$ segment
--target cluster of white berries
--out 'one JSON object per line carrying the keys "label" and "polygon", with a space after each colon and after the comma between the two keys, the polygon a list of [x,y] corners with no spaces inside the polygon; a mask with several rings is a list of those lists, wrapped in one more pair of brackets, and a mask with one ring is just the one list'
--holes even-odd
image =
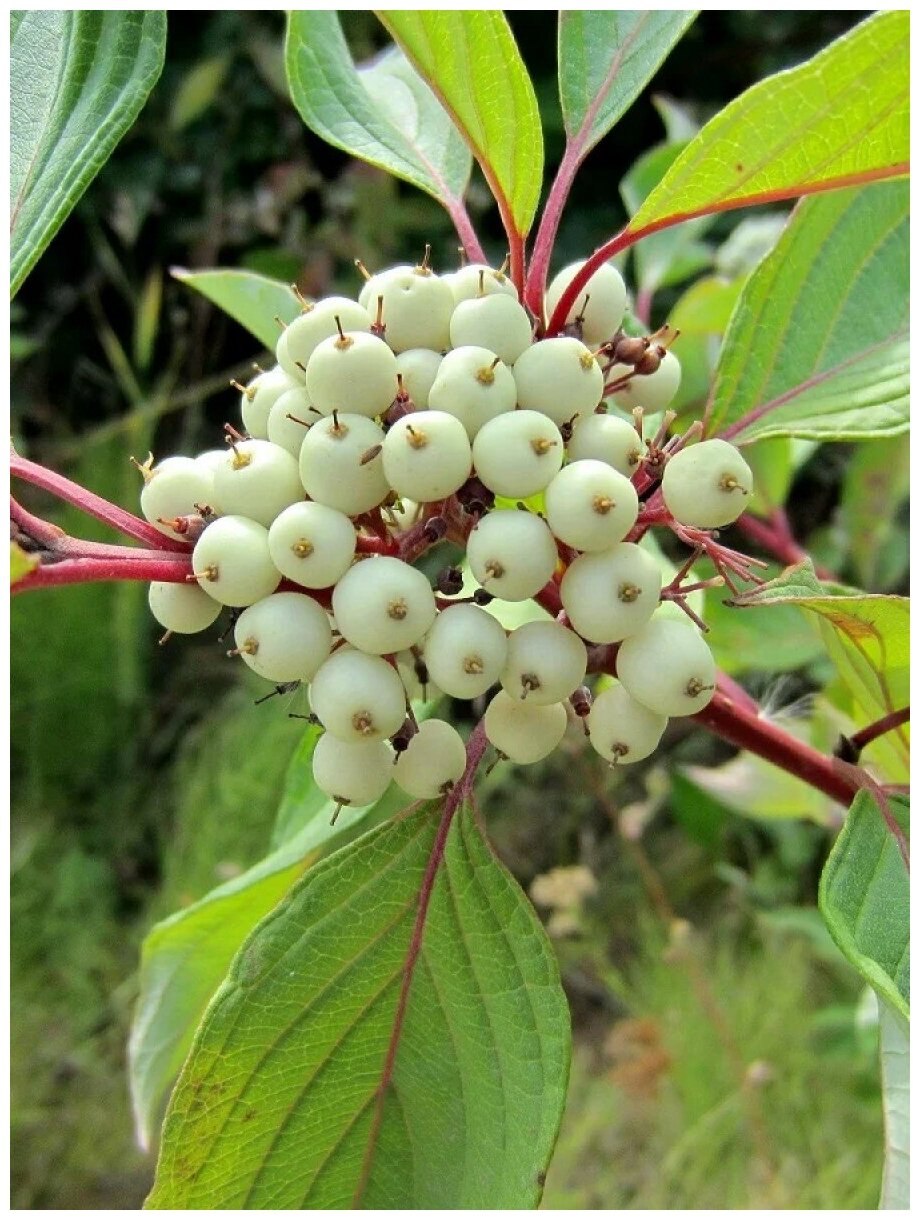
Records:
{"label": "cluster of white berries", "polygon": [[[340,804],[368,805],[394,780],[414,798],[435,798],[456,783],[465,770],[465,747],[457,731],[443,720],[416,721],[410,704],[422,683],[462,701],[480,698],[499,685],[485,711],[484,733],[501,754],[518,763],[534,763],[557,747],[574,710],[601,756],[615,763],[637,762],[655,750],[670,716],[693,715],[710,701],[715,681],[714,659],[697,626],[679,612],[659,614],[663,579],[657,558],[629,538],[641,509],[637,488],[650,470],[675,521],[704,530],[729,524],[743,511],[753,481],[739,451],[719,440],[662,446],[669,420],[650,442],[643,438],[643,415],[664,411],[679,387],[680,365],[665,343],[623,334],[626,286],[612,265],[598,268],[571,310],[563,336],[534,341],[534,321],[504,272],[475,264],[443,277],[430,272],[426,257],[420,266],[401,266],[367,278],[358,301],[334,296],[309,305],[279,335],[276,366],[241,387],[241,431],[228,426],[228,448],[143,466],[142,512],[163,533],[194,542],[192,582],[151,585],[150,610],[168,632],[193,633],[211,626],[224,606],[233,608],[234,654],[278,688],[308,682],[311,712],[324,729],[312,761],[317,785]],[[428,543],[443,537],[464,543],[476,594],[459,601],[460,572],[448,568],[435,591],[423,573],[401,558],[400,542],[420,532]],[[493,598],[520,603],[551,586],[562,611],[556,620],[529,622],[508,633],[486,607]],[[592,695],[584,685],[591,646],[617,644],[617,682]],[[563,270],[548,288],[546,309],[551,313],[582,263]]]}

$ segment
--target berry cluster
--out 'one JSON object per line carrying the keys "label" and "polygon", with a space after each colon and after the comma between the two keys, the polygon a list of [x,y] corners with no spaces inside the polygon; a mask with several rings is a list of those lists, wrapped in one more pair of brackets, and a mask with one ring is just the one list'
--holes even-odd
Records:
{"label": "berry cluster", "polygon": [[[681,592],[663,601],[661,562],[642,544],[641,496],[658,495],[658,514],[689,543],[740,516],[752,487],[751,471],[737,450],[719,439],[692,443],[698,429],[668,440],[669,414],[647,439],[647,417],[668,407],[681,377],[667,327],[651,337],[628,336],[621,328],[628,296],[621,276],[608,264],[592,275],[561,336],[534,341],[534,322],[505,273],[474,264],[440,277],[430,270],[424,262],[368,276],[357,302],[340,296],[307,304],[278,338],[276,365],[240,389],[242,430],[227,426],[228,448],[142,466],[141,511],[163,533],[194,542],[192,583],[151,585],[150,610],[168,632],[193,633],[211,626],[224,605],[233,608],[234,654],[279,689],[308,682],[312,714],[325,730],[312,761],[317,785],[340,804],[365,805],[379,798],[392,778],[414,798],[433,798],[448,790],[465,772],[465,747],[456,729],[440,719],[417,723],[410,704],[422,683],[458,699],[475,700],[500,685],[485,709],[484,733],[501,754],[518,763],[535,763],[560,744],[572,708],[599,754],[614,763],[636,762],[654,751],[670,717],[697,713],[710,701],[715,681],[714,659]],[[463,599],[459,570],[445,569],[435,589],[411,561],[441,537],[462,544],[477,590]],[[493,598],[515,603],[536,597],[556,615],[506,631],[486,607]],[[615,646],[616,681],[592,697],[584,682],[595,646]],[[550,314],[582,263],[561,271],[547,291]]]}

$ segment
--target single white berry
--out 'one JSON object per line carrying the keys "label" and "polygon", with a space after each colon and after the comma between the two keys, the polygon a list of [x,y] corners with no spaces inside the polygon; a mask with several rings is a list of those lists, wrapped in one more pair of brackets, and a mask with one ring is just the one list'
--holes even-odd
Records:
{"label": "single white berry", "polygon": [[498,495],[510,498],[526,498],[544,490],[561,468],[564,455],[564,444],[558,427],[544,415],[533,411],[514,411],[497,417],[482,426],[473,442],[473,462],[477,475],[486,486]]}
{"label": "single white berry", "polygon": [[421,723],[418,730],[410,740],[407,748],[398,754],[394,772],[395,781],[404,791],[415,798],[431,800],[445,794],[461,778],[466,768],[466,748],[460,735],[453,726],[443,720],[429,719]]}
{"label": "single white berry", "polygon": [[596,695],[586,721],[592,746],[602,757],[615,764],[638,762],[652,754],[657,747],[667,726],[668,718],[651,710],[633,698],[621,683],[606,688]]}
{"label": "single white berry", "polygon": [[351,520],[344,514],[323,504],[305,501],[289,506],[273,521],[268,532],[268,541],[272,562],[283,575],[304,587],[318,589],[332,587],[351,566],[356,547],[357,535]]}
{"label": "single white berry", "polygon": [[154,582],[149,586],[148,597],[149,607],[154,618],[168,631],[178,634],[192,634],[204,630],[214,622],[221,612],[221,606],[194,584],[165,582]]}
{"label": "single white berry", "polygon": [[375,556],[353,565],[338,582],[332,594],[333,614],[339,631],[348,642],[367,653],[388,654],[407,649],[419,643],[430,628],[436,616],[436,602],[428,580],[423,573],[395,557]]}
{"label": "single white berry", "polygon": [[372,334],[347,332],[324,340],[317,345],[307,365],[306,386],[312,404],[321,414],[330,415],[335,411],[373,418],[386,412],[394,400],[398,389],[396,358],[388,346]]}
{"label": "single white berry", "polygon": [[512,365],[532,342],[532,322],[527,312],[515,297],[502,294],[480,296],[460,302],[455,308],[450,323],[450,342],[453,347],[473,346],[484,347],[492,351],[507,365]]}
{"label": "single white berry", "polygon": [[[662,411],[670,405],[680,387],[681,377],[681,368],[678,358],[670,351],[666,351],[657,370],[652,373],[643,375],[634,373],[626,386],[614,396],[617,403],[629,412],[640,406],[648,413],[654,413]],[[607,378],[609,382],[621,368],[627,374],[630,370],[629,366],[614,366]]]}
{"label": "single white berry", "polygon": [[382,457],[384,470],[388,483],[397,494],[424,503],[443,499],[457,491],[469,477],[472,465],[470,442],[463,424],[453,416],[441,411],[430,410],[415,412],[398,420],[388,431],[383,444]]}
{"label": "single white berry", "polygon": [[541,412],[560,426],[578,415],[587,415],[594,411],[603,397],[604,376],[599,363],[589,348],[575,338],[561,337],[540,341],[527,348],[515,363],[513,370],[519,408]]}
{"label": "single white berry", "polygon": [[399,353],[415,348],[426,348],[439,351],[450,346],[450,321],[456,304],[450,286],[424,266],[410,268],[395,268],[367,282],[361,295],[367,302],[367,310],[376,320],[378,313],[385,328],[383,337],[393,351]]}
{"label": "single white berry", "polygon": [[623,540],[637,520],[639,506],[637,493],[629,479],[603,462],[587,459],[569,464],[556,475],[545,490],[545,506],[547,523],[555,536],[568,545],[580,551],[600,551],[608,549]]}
{"label": "single white berry", "polygon": [[197,515],[197,504],[213,506],[217,496],[214,473],[196,459],[175,456],[157,464],[147,474],[140,495],[141,510],[146,520],[167,537],[182,539],[183,535],[165,523],[180,517]]}
{"label": "single white berry", "polygon": [[401,375],[404,390],[408,393],[415,409],[424,410],[433,405],[429,401],[430,390],[437,376],[443,358],[440,352],[425,348],[411,348],[399,353],[396,359],[397,374]]}
{"label": "single white berry", "polygon": [[320,737],[314,749],[312,761],[313,778],[318,788],[338,804],[358,807],[371,805],[377,802],[387,789],[393,777],[393,754],[389,746],[381,741],[346,743],[327,732]]}
{"label": "single white berry", "polygon": [[247,517],[267,527],[284,508],[303,499],[303,492],[297,460],[286,450],[268,441],[254,439],[238,442],[227,452],[224,463],[218,467],[214,477],[214,493],[224,512]]}
{"label": "single white berry", "polygon": [[738,450],[726,441],[713,439],[688,446],[670,457],[665,466],[661,484],[665,505],[677,521],[685,525],[703,528],[714,528],[727,525],[736,520],[747,507],[753,487],[753,476],[750,468]]}
{"label": "single white berry", "polygon": [[320,343],[329,338],[337,336],[339,323],[345,332],[370,332],[371,318],[361,305],[346,297],[332,295],[307,308],[284,329],[276,347],[276,356],[282,368],[299,386],[303,386],[309,359]]}
{"label": "single white berry", "polygon": [[515,410],[517,391],[512,371],[488,348],[468,346],[457,348],[447,353],[442,362],[429,395],[429,404],[434,409],[446,412],[460,420],[470,438],[474,439],[482,426],[497,416]]}
{"label": "single white berry", "polygon": [[[608,263],[598,268],[579,292],[565,319],[565,324],[570,325],[580,320],[583,338],[587,344],[596,345],[609,340],[620,326],[626,309],[627,293],[623,279],[615,267]],[[547,323],[552,316],[565,290],[584,265],[584,260],[567,266],[554,277],[547,290],[545,304]]]}
{"label": "single white berry", "polygon": [[343,414],[321,420],[311,426],[301,447],[299,466],[301,482],[311,499],[335,509],[350,517],[359,515],[379,506],[390,493],[381,457],[384,432],[374,421],[362,415]]}
{"label": "single white berry", "polygon": [[483,694],[499,680],[506,661],[508,644],[504,629],[494,617],[478,606],[469,604],[450,605],[438,614],[424,644],[425,663],[433,682],[448,695],[458,699],[471,700]]}
{"label": "single white berry", "polygon": [[310,680],[329,655],[332,647],[332,631],[326,611],[312,597],[296,592],[280,592],[272,594],[243,610],[234,624],[234,637],[238,651],[245,663],[259,675],[275,683]]}
{"label": "single white berry", "polygon": [[229,515],[217,519],[208,525],[195,545],[192,556],[192,568],[200,586],[208,595],[225,606],[248,606],[272,593],[280,581],[280,573],[271,561],[268,543],[268,530],[253,520],[240,516]]}
{"label": "single white berry", "polygon": [[637,469],[642,458],[644,447],[633,423],[619,416],[607,413],[587,415],[576,422],[568,447],[569,460],[573,462],[590,459],[604,462],[626,477],[630,477]]}
{"label": "single white berry", "polygon": [[484,727],[489,741],[504,755],[514,763],[523,764],[535,763],[548,756],[559,744],[564,736],[568,720],[565,706],[561,703],[540,705],[511,696],[503,690],[494,696],[485,712]]}
{"label": "single white berry", "polygon": [[557,703],[568,697],[583,682],[587,665],[587,651],[584,643],[574,632],[557,622],[531,622],[515,629],[509,636],[507,658],[501,677],[502,687],[513,697],[537,704]]}
{"label": "single white berry", "polygon": [[310,687],[310,704],[314,713],[329,733],[345,742],[380,741],[393,735],[402,727],[406,717],[406,694],[396,670],[379,656],[371,655],[352,649],[336,650],[319,668]]}
{"label": "single white berry", "polygon": [[663,716],[690,716],[700,711],[712,700],[716,679],[716,666],[711,651],[697,628],[688,621],[684,623],[668,618],[656,617],[621,644],[616,659],[617,676],[633,698]]}
{"label": "single white berry", "polygon": [[295,369],[297,376],[292,378],[280,365],[269,370],[261,372],[249,382],[241,394],[241,420],[246,433],[255,438],[268,439],[267,423],[270,411],[278,397],[290,390],[303,385],[303,371]]}
{"label": "single white berry", "polygon": [[274,444],[288,451],[295,459],[299,459],[300,450],[309,426],[319,418],[316,412],[312,411],[310,401],[304,387],[287,391],[278,397],[270,410],[267,425],[268,439]]}
{"label": "single white berry", "polygon": [[505,295],[517,300],[518,296],[516,288],[510,278],[501,271],[495,270],[484,264],[470,264],[442,277],[449,285],[453,293],[456,304],[484,295]]}
{"label": "single white berry", "polygon": [[523,510],[493,510],[482,519],[470,534],[467,543],[467,558],[473,575],[485,589],[496,597],[509,601],[522,601],[536,595],[552,577],[558,560],[556,543],[547,525],[540,517]]}
{"label": "single white berry", "polygon": [[570,565],[560,583],[560,598],[573,628],[585,639],[597,644],[606,644],[619,641],[637,631],[646,624],[658,606],[662,581],[659,566],[647,552],[633,543],[622,542],[607,550],[582,554]]}

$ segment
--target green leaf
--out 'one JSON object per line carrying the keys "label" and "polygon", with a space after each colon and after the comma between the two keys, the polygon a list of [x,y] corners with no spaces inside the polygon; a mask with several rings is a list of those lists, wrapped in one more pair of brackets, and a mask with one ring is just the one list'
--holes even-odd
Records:
{"label": "green leaf", "polygon": [[824,652],[821,640],[812,623],[793,606],[776,604],[755,613],[745,612],[725,604],[724,590],[707,590],[704,618],[711,630],[708,639],[719,667],[729,674],[757,671],[763,673],[788,673],[813,661]]}
{"label": "green leaf", "polygon": [[10,541],[10,584],[14,585],[39,566],[39,557],[24,550],[18,543]]}
{"label": "green leaf", "polygon": [[614,11],[571,10],[560,12],[558,46],[559,91],[566,132],[570,140],[576,141],[581,158],[609,131],[629,108],[696,17],[696,11]]}
{"label": "green leaf", "polygon": [[880,1045],[881,1072],[885,1129],[885,1161],[879,1208],[909,1210],[909,1116],[910,1100],[909,1077],[909,1034],[907,1025],[893,1008],[880,997],[879,1002]]}
{"label": "green leaf", "polygon": [[459,202],[466,188],[472,163],[466,146],[433,93],[397,50],[380,57],[372,66],[356,71],[336,12],[300,10],[289,14],[285,51],[286,70],[292,99],[306,125],[328,142],[411,183],[448,205]]}
{"label": "green leaf", "polygon": [[15,294],[46,246],[136,118],[160,74],[165,53],[166,14],[160,11],[44,10],[15,11],[11,15],[10,78],[11,118],[10,161],[11,232],[10,257],[11,296]]}
{"label": "green leaf", "polygon": [[142,1147],[149,1147],[161,1114],[163,1102],[185,1058],[206,1007],[224,979],[235,954],[257,923],[275,907],[297,878],[328,849],[348,841],[365,822],[391,816],[406,806],[408,799],[395,785],[374,807],[343,811],[334,826],[330,824],[335,806],[313,786],[310,765],[317,734],[310,731],[290,764],[283,805],[287,838],[259,863],[154,927],[143,944],[139,993],[129,1044],[129,1072],[137,1135]]}
{"label": "green leaf", "polygon": [[253,272],[227,269],[215,269],[192,271],[173,266],[170,270],[172,276],[200,293],[237,321],[269,350],[274,352],[280,329],[274,317],[279,317],[287,324],[301,312],[301,306],[288,285]]}
{"label": "green leaf", "polygon": [[712,396],[707,427],[742,443],[773,436],[794,436],[822,440],[840,440],[897,434],[909,424],[908,295],[909,185],[900,181],[837,192],[804,201],[796,209],[782,238],[748,281],[728,330]]}
{"label": "green leaf", "polygon": [[714,211],[784,198],[906,172],[909,155],[909,81],[908,12],[892,11],[873,15],[804,64],[761,81],[741,95],[706,124],[630,222],[631,232]]}
{"label": "green leaf", "polygon": [[520,236],[527,233],[536,211],[542,183],[543,146],[540,116],[533,86],[504,14],[498,10],[404,11],[385,10],[376,13],[407,57],[442,103],[480,165],[507,224]]}
{"label": "green leaf", "polygon": [[[909,599],[895,596],[869,594],[817,581],[810,561],[787,569],[780,577],[741,595],[731,603],[738,607],[792,604],[818,619],[823,640],[840,676],[870,722],[909,704]],[[883,742],[890,757],[906,765],[909,756],[907,731],[903,727],[886,735],[871,747],[877,758]]]}
{"label": "green leaf", "polygon": [[184,76],[174,96],[169,113],[169,125],[171,130],[177,132],[182,130],[204,114],[218,97],[230,66],[230,58],[224,54],[195,62]]}
{"label": "green leaf", "polygon": [[910,479],[910,451],[900,438],[887,438],[861,444],[851,457],[845,473],[838,519],[848,544],[851,561],[860,584],[869,589],[890,588],[902,580],[909,562],[909,553],[906,521],[898,523],[899,508],[907,502]]}
{"label": "green leaf", "polygon": [[[697,240],[713,223],[713,217],[705,216],[647,236],[634,249],[637,283],[640,291],[651,294],[657,289],[686,279],[707,267],[713,260],[713,251]],[[635,212],[683,150],[684,144],[663,143],[643,154],[633,165],[620,183],[620,193],[628,212]]]}
{"label": "green leaf", "polygon": [[[909,876],[898,847],[871,793],[863,790],[856,796],[823,871],[819,889],[819,905],[830,932],[842,952],[861,975],[903,1018],[909,1018]],[[893,815],[904,830],[908,826],[909,803],[905,797],[892,797],[888,800]]]}
{"label": "green leaf", "polygon": [[[421,892],[441,821],[430,805],[381,827],[316,865],[249,939],[205,1017],[169,1108],[157,1176],[149,1208],[349,1208],[518,1208],[536,1205],[560,1120],[568,1071],[570,1024],[553,952],[528,902],[485,843],[469,809],[462,809],[449,831],[444,858],[435,878],[418,959],[412,949]],[[400,995],[411,980],[403,1021],[398,1015]],[[389,1087],[381,1088],[387,1062],[393,1064]]]}

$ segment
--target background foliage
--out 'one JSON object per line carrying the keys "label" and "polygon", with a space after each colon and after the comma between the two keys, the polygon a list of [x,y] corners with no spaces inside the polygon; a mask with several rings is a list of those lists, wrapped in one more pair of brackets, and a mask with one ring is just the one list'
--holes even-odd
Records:
{"label": "background foliage", "polygon": [[[545,1196],[546,1207],[873,1206],[879,1192],[881,1116],[872,1012],[853,973],[824,930],[816,909],[817,878],[839,815],[804,787],[679,726],[669,736],[667,753],[622,777],[604,772],[577,750],[520,774],[497,768],[483,793],[487,824],[498,853],[532,894],[555,942],[575,1023],[577,1048],[569,1110]],[[252,706],[255,693],[212,643],[176,640],[160,652],[139,588],[86,586],[32,594],[15,602],[13,887],[14,1205],[22,1208],[138,1206],[149,1185],[151,1162],[134,1148],[124,1082],[125,1033],[137,985],[138,943],[149,924],[232,880],[265,854],[287,764],[303,730],[276,705]],[[285,95],[279,13],[170,13],[166,65],[147,107],[31,274],[14,305],[13,429],[25,450],[127,506],[138,491],[125,455],[208,447],[231,407],[226,384],[255,354],[245,333],[168,274],[171,266],[233,265],[300,282],[306,292],[355,291],[354,256],[377,268],[433,244],[438,263],[452,265],[455,241],[436,203],[311,136]],[[662,68],[653,86],[682,104],[643,99],[586,161],[561,228],[557,262],[587,253],[626,216],[616,188],[626,173],[642,199],[642,155],[704,118],[754,80],[816,51],[858,18],[854,13],[704,13]],[[877,591],[900,591],[906,566],[906,448],[897,440],[817,447],[780,440],[762,485],[793,485],[790,510],[800,538],[841,577]],[[687,317],[687,408],[702,394],[705,350],[727,321],[733,281],[777,234],[768,212],[724,217],[691,232],[680,275],[669,281],[650,253],[634,272],[656,294],[655,317]],[[830,745],[850,705],[833,687],[814,701],[830,674],[817,636],[794,610],[766,649],[756,611],[714,626],[721,662],[764,695],[773,714]],[[535,86],[546,133],[548,170],[558,164],[565,132],[555,88],[554,13],[511,14]],[[345,17],[356,60],[382,45],[384,34],[369,13]],[[499,221],[474,173],[472,204],[491,252],[502,254]],[[687,279],[715,262],[721,278],[683,299]]]}

